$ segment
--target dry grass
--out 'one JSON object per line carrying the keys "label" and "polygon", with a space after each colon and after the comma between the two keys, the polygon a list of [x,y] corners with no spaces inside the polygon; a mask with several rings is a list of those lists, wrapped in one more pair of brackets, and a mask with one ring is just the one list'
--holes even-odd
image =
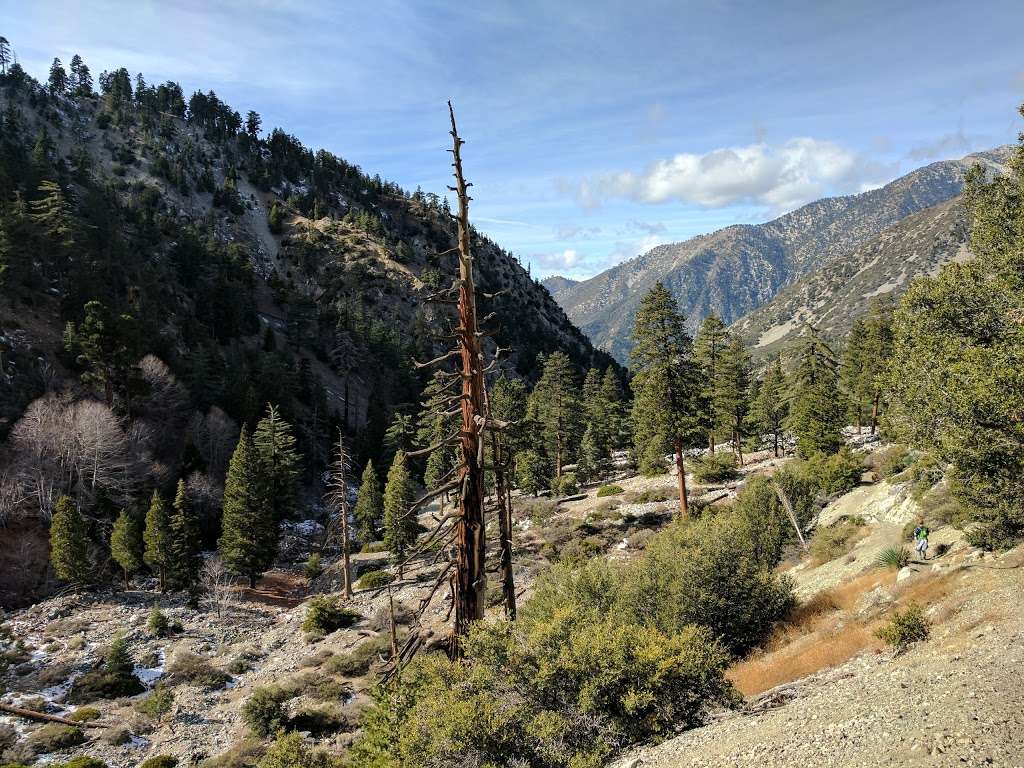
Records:
{"label": "dry grass", "polygon": [[856,607],[860,602],[864,595],[878,587],[892,582],[893,576],[889,573],[873,569],[866,572],[829,590],[832,598],[842,610],[848,611]]}
{"label": "dry grass", "polygon": [[880,644],[869,627],[857,622],[805,635],[797,640],[776,650],[754,656],[733,666],[727,673],[728,678],[744,696],[753,696],[785,683],[802,678],[824,669],[838,666],[866,650],[880,648]]}

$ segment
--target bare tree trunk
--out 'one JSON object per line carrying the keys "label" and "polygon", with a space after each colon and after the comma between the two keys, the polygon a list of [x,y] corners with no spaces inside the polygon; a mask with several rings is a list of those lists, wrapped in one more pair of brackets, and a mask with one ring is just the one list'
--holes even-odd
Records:
{"label": "bare tree trunk", "polygon": [[47,722],[53,722],[76,727],[106,727],[99,724],[86,722],[76,722],[59,716],[0,703],[0,711],[26,719]]}
{"label": "bare tree trunk", "polygon": [[449,101],[451,125],[453,165],[458,201],[458,248],[459,270],[458,313],[460,324],[458,329],[461,363],[462,389],[461,411],[462,415],[459,511],[456,527],[456,571],[453,578],[455,621],[449,654],[455,659],[463,656],[462,640],[468,633],[471,623],[483,618],[486,601],[483,444],[480,435],[483,419],[484,384],[477,323],[468,208],[470,199],[462,170],[461,147],[464,142],[458,135],[453,109]]}
{"label": "bare tree trunk", "polygon": [[494,464],[495,490],[500,537],[499,558],[506,618],[514,621],[517,613],[512,560],[511,495],[506,483],[506,469],[509,464],[509,457],[505,456],[503,442],[491,432],[492,457]]}
{"label": "bare tree trunk", "polygon": [[675,453],[675,461],[677,470],[679,501],[680,501],[679,516],[679,520],[686,521],[689,513],[685,477],[685,470],[684,466],[681,441],[676,440],[674,445]]}
{"label": "bare tree trunk", "polygon": [[738,457],[738,464],[741,469],[744,465],[744,460],[741,442],[740,434],[738,430],[734,432],[734,437],[737,455]]}
{"label": "bare tree trunk", "polygon": [[393,596],[390,583],[389,582],[388,589],[390,628],[390,643],[391,659],[396,659],[398,652],[396,625]]}
{"label": "bare tree trunk", "polygon": [[880,392],[876,390],[873,400],[872,407],[870,430],[870,434],[874,435],[876,431],[880,397]]}

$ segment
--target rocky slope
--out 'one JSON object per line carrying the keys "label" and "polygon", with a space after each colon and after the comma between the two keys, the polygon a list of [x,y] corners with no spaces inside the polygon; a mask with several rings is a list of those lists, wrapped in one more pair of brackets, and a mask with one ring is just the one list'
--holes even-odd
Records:
{"label": "rocky slope", "polygon": [[579,284],[579,281],[568,278],[558,275],[553,275],[542,280],[541,284],[554,296],[561,292],[569,289]]}
{"label": "rocky slope", "polygon": [[997,172],[1009,155],[1006,147],[957,160],[937,162],[909,173],[880,188],[856,195],[819,200],[764,224],[731,226],[684,242],[663,245],[574,286],[559,290],[556,297],[568,314],[598,346],[625,362],[629,347],[628,338],[637,305],[642,295],[660,280],[674,292],[693,330],[709,312],[716,312],[729,324],[772,299],[781,289],[817,268],[844,260],[849,252],[908,216],[957,197],[962,189],[965,173],[976,161]]}
{"label": "rocky slope", "polygon": [[961,199],[957,197],[911,215],[839,258],[833,259],[782,288],[773,299],[736,321],[733,327],[758,354],[770,354],[782,348],[797,335],[804,323],[816,326],[827,335],[838,338],[846,334],[855,318],[865,312],[874,296],[889,296],[896,298],[905,291],[914,278],[936,273],[943,264],[968,258],[968,223]]}

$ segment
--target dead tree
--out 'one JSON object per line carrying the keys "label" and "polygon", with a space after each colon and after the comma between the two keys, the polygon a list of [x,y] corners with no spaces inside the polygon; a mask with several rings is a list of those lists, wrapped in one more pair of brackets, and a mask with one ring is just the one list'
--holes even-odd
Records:
{"label": "dead tree", "polygon": [[343,433],[339,430],[335,458],[332,464],[326,497],[329,505],[335,514],[330,526],[339,534],[343,568],[344,594],[349,600],[353,596],[350,559],[349,505],[349,489],[348,478],[351,474],[350,459],[345,446]]}

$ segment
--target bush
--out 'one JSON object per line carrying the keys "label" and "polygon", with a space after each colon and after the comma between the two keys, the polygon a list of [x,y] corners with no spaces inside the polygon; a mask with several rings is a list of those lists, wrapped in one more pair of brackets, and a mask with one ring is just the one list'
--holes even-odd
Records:
{"label": "bush", "polygon": [[84,706],[77,709],[68,715],[67,719],[77,723],[88,722],[101,718],[101,714],[99,710],[93,707]]}
{"label": "bush", "polygon": [[623,488],[614,484],[607,484],[609,485],[604,485],[598,488],[596,493],[596,497],[599,498],[621,494],[625,491]]}
{"label": "bush", "polygon": [[154,688],[149,695],[135,703],[135,710],[153,719],[158,720],[171,711],[174,701],[174,693],[161,681]]}
{"label": "bush", "polygon": [[311,553],[303,566],[304,575],[307,580],[311,582],[320,576],[322,573],[321,556],[317,553]]}
{"label": "bush", "polygon": [[811,541],[809,547],[810,553],[815,563],[820,564],[834,560],[850,552],[863,532],[863,520],[845,519],[818,530]]}
{"label": "bush", "polygon": [[278,738],[256,764],[257,768],[336,768],[341,765],[341,761],[320,750],[316,750],[308,746],[302,736],[297,733],[289,733]]}
{"label": "bush", "polygon": [[390,656],[390,640],[388,636],[382,634],[362,642],[346,654],[331,657],[324,665],[326,671],[348,677],[356,677],[366,674],[374,663],[382,656]]}
{"label": "bush", "polygon": [[578,479],[574,473],[564,473],[561,478],[555,481],[552,486],[552,491],[555,495],[562,496],[577,494],[579,491]]}
{"label": "bush", "polygon": [[252,694],[243,705],[241,712],[243,721],[257,736],[266,737],[272,735],[282,728],[286,720],[284,704],[288,697],[285,691],[277,687],[261,687],[255,689]]}
{"label": "bush", "polygon": [[903,612],[897,611],[893,613],[887,624],[876,631],[876,636],[895,649],[897,654],[904,652],[915,643],[927,640],[930,634],[930,622],[921,609],[917,604],[911,603]]}
{"label": "bush", "polygon": [[361,547],[360,552],[365,554],[372,553],[378,553],[387,551],[387,545],[382,541],[377,541],[373,542],[368,542]]}
{"label": "bush", "polygon": [[710,483],[724,483],[734,479],[738,476],[734,455],[732,453],[718,452],[714,454],[706,454],[690,463],[690,467],[696,481],[703,484]]}
{"label": "bush", "polygon": [[168,634],[169,626],[169,621],[167,617],[161,610],[159,606],[155,604],[150,613],[147,622],[147,627],[151,633],[158,637],[164,637]]}
{"label": "bush", "polygon": [[84,703],[101,699],[112,699],[137,695],[146,689],[133,671],[133,664],[127,648],[127,642],[123,636],[116,636],[110,645],[99,668],[86,673],[74,681],[67,697],[68,703]]}
{"label": "bush", "polygon": [[107,764],[101,760],[95,757],[84,755],[76,755],[66,762],[54,764],[50,768],[108,768]]}
{"label": "bush", "polygon": [[179,651],[173,658],[168,666],[166,679],[169,684],[175,684],[186,683],[209,690],[222,688],[228,681],[230,677],[226,672],[216,667],[206,658],[187,651]]}
{"label": "bush", "polygon": [[386,586],[394,581],[394,575],[383,569],[375,569],[364,572],[359,578],[356,583],[356,587],[362,589],[373,589]]}
{"label": "bush", "polygon": [[140,768],[175,768],[179,762],[178,758],[168,755],[158,755],[146,759],[140,766]]}
{"label": "bush", "polygon": [[340,705],[333,703],[324,705],[300,707],[290,719],[288,725],[289,729],[299,732],[307,732],[316,737],[321,737],[327,734],[352,730],[354,725]]}
{"label": "bush", "polygon": [[877,457],[878,471],[879,476],[886,479],[891,478],[909,468],[912,463],[912,455],[906,446],[892,446],[881,452]]}
{"label": "bush", "polygon": [[312,634],[325,635],[340,629],[350,627],[360,620],[361,616],[356,612],[341,605],[339,599],[324,595],[315,597],[309,601],[302,627],[303,631]]}
{"label": "bush", "polygon": [[876,567],[897,570],[901,569],[909,564],[911,560],[911,554],[907,549],[901,546],[894,546],[882,550],[877,557],[875,561]]}
{"label": "bush", "polygon": [[48,723],[30,734],[26,740],[28,748],[36,755],[48,754],[80,745],[86,740],[81,728],[54,723]]}
{"label": "bush", "polygon": [[819,452],[806,461],[808,473],[822,493],[829,496],[846,493],[856,487],[859,483],[864,470],[863,458],[851,452],[847,447],[843,447],[836,454],[828,455]]}

